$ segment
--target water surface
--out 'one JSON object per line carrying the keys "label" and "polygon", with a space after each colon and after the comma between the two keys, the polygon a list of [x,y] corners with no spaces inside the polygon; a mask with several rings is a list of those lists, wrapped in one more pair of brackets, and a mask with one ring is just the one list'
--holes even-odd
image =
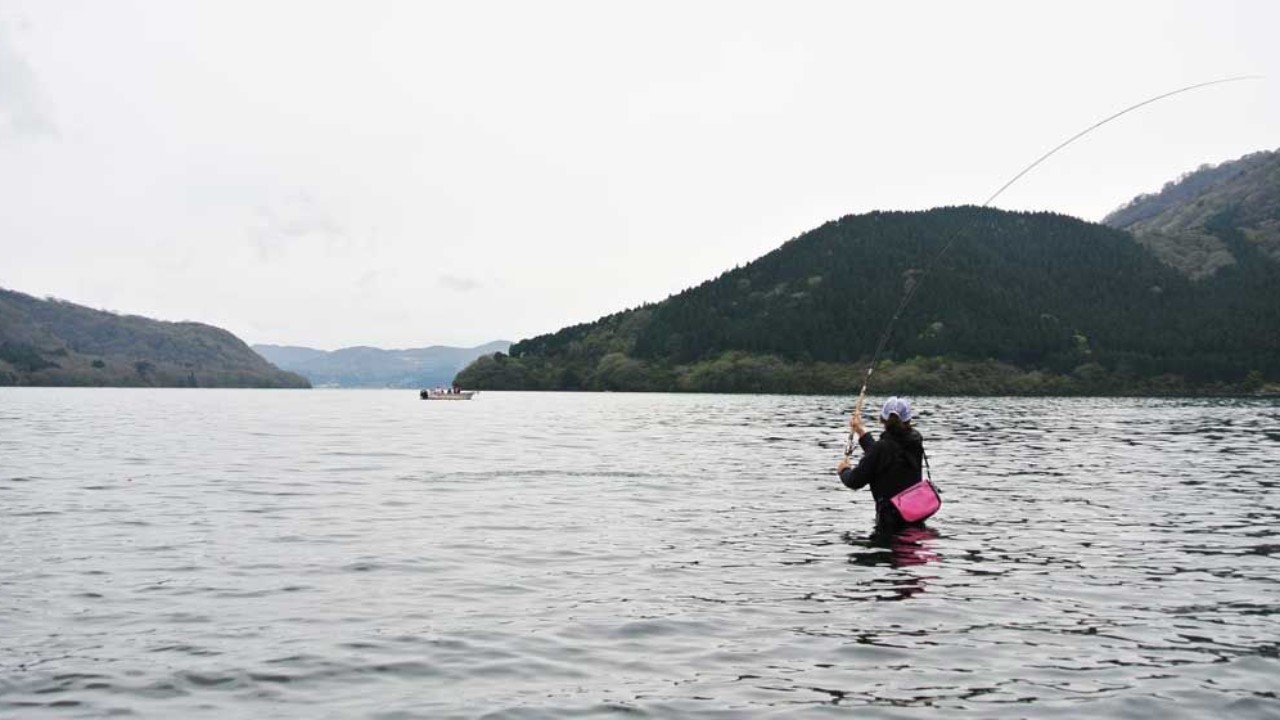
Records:
{"label": "water surface", "polygon": [[841,453],[850,398],[814,397],[484,393],[470,402],[423,402],[407,391],[0,390],[0,717],[566,717],[628,714],[639,717],[1280,717],[1280,405],[1273,401],[919,399],[920,422],[945,507],[926,529],[885,544],[868,539],[873,514],[868,494],[845,491],[830,471]]}

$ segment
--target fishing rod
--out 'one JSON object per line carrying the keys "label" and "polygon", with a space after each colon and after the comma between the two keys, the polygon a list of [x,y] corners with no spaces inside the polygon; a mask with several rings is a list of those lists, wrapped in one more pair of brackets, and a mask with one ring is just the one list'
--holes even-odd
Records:
{"label": "fishing rod", "polygon": [[[1125,108],[1098,121],[1049,150],[1011,178],[982,203],[981,208],[986,208],[1011,186],[1059,151],[1104,125],[1142,107],[1176,95],[1211,86],[1241,81],[1263,79],[1258,75],[1246,75],[1225,78],[1194,84],[1157,95]],[[855,405],[854,414],[860,417],[870,381],[880,356],[888,342],[894,326],[910,301],[931,272],[938,261],[960,235],[958,228],[926,266],[923,272],[908,285],[903,297],[886,326],[874,350]],[[856,439],[851,431],[845,449],[846,457],[851,456]]]}

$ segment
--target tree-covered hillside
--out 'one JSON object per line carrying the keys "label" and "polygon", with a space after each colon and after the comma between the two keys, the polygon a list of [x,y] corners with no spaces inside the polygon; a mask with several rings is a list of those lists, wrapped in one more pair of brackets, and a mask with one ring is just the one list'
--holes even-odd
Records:
{"label": "tree-covered hillside", "polygon": [[858,378],[908,284],[920,281],[922,271],[946,243],[953,242],[896,325],[877,381],[907,392],[1148,393],[1248,389],[1280,376],[1280,322],[1275,303],[1197,283],[1161,262],[1124,232],[1059,215],[963,207],[919,212],[880,212],[842,218],[802,235],[756,261],[660,302],[514,344],[510,356],[483,357],[457,378],[467,387],[502,388],[848,392]]}
{"label": "tree-covered hillside", "polygon": [[[1159,193],[1140,195],[1102,221],[1110,226],[1129,231],[1163,261],[1195,279],[1210,277],[1224,268],[1243,262],[1269,261],[1280,262],[1280,152],[1263,151],[1215,166],[1205,165],[1174,182],[1167,183]],[[1242,243],[1233,243],[1237,232]]]}
{"label": "tree-covered hillside", "polygon": [[0,289],[0,385],[309,388],[306,378],[277,369],[252,351],[247,345],[226,330],[194,322],[164,322],[136,316],[122,316],[57,300],[42,300],[17,292]]}

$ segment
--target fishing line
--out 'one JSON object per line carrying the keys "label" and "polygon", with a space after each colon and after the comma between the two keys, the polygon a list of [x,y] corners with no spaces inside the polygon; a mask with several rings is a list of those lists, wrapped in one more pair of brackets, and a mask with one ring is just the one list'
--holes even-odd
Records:
{"label": "fishing line", "polygon": [[[1176,95],[1211,86],[1240,81],[1263,79],[1258,74],[1225,78],[1191,85],[1157,95],[1125,108],[1102,119],[1067,139],[1044,154],[1020,171],[985,200],[980,207],[986,208],[1011,186],[1055,154],[1091,132],[1139,108]],[[894,326],[911,300],[939,260],[959,237],[961,230],[956,230],[933,257],[918,277],[910,280],[902,299],[887,324],[875,348],[853,411],[860,417],[870,380],[880,356],[889,340]],[[846,457],[852,455],[855,439],[851,431],[845,450]]]}

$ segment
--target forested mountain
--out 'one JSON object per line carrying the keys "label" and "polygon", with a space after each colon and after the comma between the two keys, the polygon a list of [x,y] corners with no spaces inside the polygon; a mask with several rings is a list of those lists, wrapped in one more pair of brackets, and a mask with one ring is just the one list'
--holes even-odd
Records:
{"label": "forested mountain", "polygon": [[42,300],[17,292],[0,289],[0,385],[309,388],[307,379],[272,366],[231,333],[212,326],[191,322],[164,322],[136,316],[123,316],[58,300]]}
{"label": "forested mountain", "polygon": [[1141,195],[1105,218],[1105,224],[1132,232],[1140,243],[1149,248],[1163,261],[1195,279],[1209,277],[1226,267],[1239,263],[1280,262],[1280,152],[1263,151],[1215,166],[1206,165],[1165,186],[1159,193]]}
{"label": "forested mountain", "polygon": [[318,386],[352,387],[423,388],[447,385],[461,369],[479,356],[506,351],[512,343],[505,341],[495,341],[473,348],[434,346],[423,348],[389,350],[371,347],[353,347],[330,351],[294,346],[254,345],[253,349],[275,365],[302,375]]}
{"label": "forested mountain", "polygon": [[[1250,276],[1249,292],[1237,291],[1229,280],[1198,283],[1161,261],[1126,232],[1060,215],[958,207],[919,212],[878,212],[835,220],[792,240],[758,260],[662,301],[517,343],[509,354],[481,358],[458,376],[461,385],[480,388],[818,392],[849,392],[858,386],[870,355],[910,282],[925,282],[895,326],[876,377],[878,386],[913,393],[1158,393],[1248,391],[1280,377],[1280,303],[1276,291],[1256,292],[1262,279],[1276,280],[1272,263],[1241,262],[1236,272]],[[952,244],[926,278],[921,272],[948,242]]]}

